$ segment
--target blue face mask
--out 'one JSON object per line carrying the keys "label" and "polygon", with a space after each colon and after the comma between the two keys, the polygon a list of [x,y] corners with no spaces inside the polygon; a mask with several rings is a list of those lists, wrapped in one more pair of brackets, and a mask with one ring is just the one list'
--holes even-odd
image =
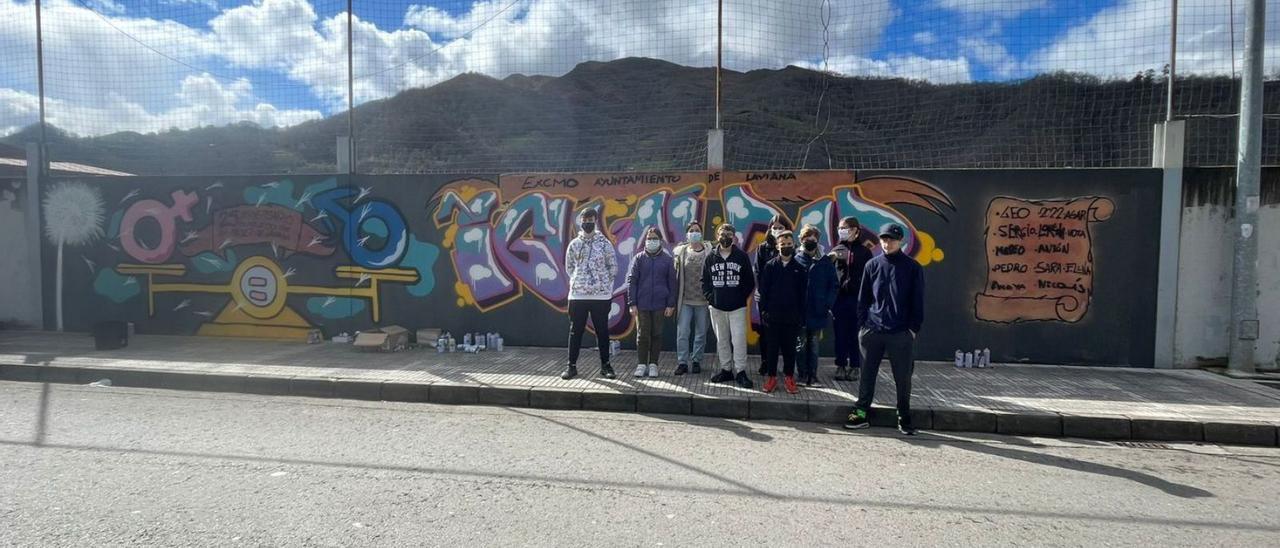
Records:
{"label": "blue face mask", "polygon": [[659,240],[653,239],[647,239],[645,242],[645,250],[649,253],[656,253],[660,248],[661,244]]}
{"label": "blue face mask", "polygon": [[702,232],[688,232],[686,235],[688,241],[692,243],[700,243],[702,240]]}

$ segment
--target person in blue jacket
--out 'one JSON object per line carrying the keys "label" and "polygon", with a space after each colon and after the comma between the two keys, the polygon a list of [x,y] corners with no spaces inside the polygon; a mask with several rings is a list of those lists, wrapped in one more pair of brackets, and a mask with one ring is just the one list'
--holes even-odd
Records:
{"label": "person in blue jacket", "polygon": [[633,377],[657,377],[664,318],[673,316],[678,294],[677,278],[673,257],[663,249],[661,233],[654,227],[648,227],[644,233],[642,251],[633,258],[627,276],[627,301],[631,314],[637,318],[637,365]]}
{"label": "person in blue jacket", "polygon": [[817,370],[819,358],[819,344],[822,332],[831,325],[832,311],[838,292],[838,281],[836,267],[832,258],[822,252],[819,242],[820,230],[812,225],[807,225],[802,228],[800,235],[801,252],[797,256],[797,261],[807,270],[807,279],[804,308],[804,329],[801,335],[801,346],[798,353],[798,375],[807,387],[817,384]]}
{"label": "person in blue jacket", "polygon": [[870,427],[868,416],[874,396],[878,370],[884,355],[888,354],[896,387],[898,428],[902,434],[911,435],[916,433],[910,414],[911,382],[914,368],[913,347],[924,321],[924,278],[922,265],[901,250],[905,232],[900,225],[889,223],[881,228],[879,236],[883,253],[866,264],[860,286],[858,308],[860,331],[860,345],[864,357],[857,401],[844,426],[850,430]]}

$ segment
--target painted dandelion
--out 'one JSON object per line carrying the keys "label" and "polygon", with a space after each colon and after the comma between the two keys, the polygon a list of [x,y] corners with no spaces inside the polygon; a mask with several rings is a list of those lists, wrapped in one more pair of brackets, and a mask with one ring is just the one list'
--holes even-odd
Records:
{"label": "painted dandelion", "polygon": [[62,288],[63,284],[63,250],[65,246],[78,246],[88,244],[103,234],[104,209],[103,200],[99,191],[82,183],[71,182],[56,185],[47,192],[42,205],[43,211],[45,235],[57,248],[56,292],[56,324],[59,331],[63,330]]}

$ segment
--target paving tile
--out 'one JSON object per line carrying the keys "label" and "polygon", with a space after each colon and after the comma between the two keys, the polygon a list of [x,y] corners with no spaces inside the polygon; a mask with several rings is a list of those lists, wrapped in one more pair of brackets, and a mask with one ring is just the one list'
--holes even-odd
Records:
{"label": "paving tile", "polygon": [[[624,351],[611,358],[619,379],[601,379],[594,352],[584,351],[578,379],[560,380],[565,354],[564,348],[510,348],[503,352],[438,354],[422,348],[387,354],[360,352],[348,345],[140,335],[126,349],[95,351],[90,338],[77,334],[38,332],[1,332],[0,337],[0,379],[72,383],[85,383],[114,375],[120,385],[148,384],[147,375],[159,372],[164,388],[235,391],[266,394],[296,393],[372,399],[376,388],[379,399],[501,405],[553,405],[559,391],[579,394],[582,408],[733,417],[764,415],[828,423],[842,422],[855,397],[857,382],[833,381],[831,358],[823,358],[817,387],[803,387],[799,395],[759,392],[758,357],[752,356],[747,370],[757,386],[751,390],[708,382],[717,369],[714,353],[703,356],[704,373],[675,377],[674,353],[663,353],[660,378],[633,378],[635,351]],[[1223,443],[1264,442],[1268,437],[1264,424],[1280,424],[1280,391],[1202,371],[1022,365],[960,370],[943,363],[918,362],[913,382],[913,419],[921,429],[928,420],[933,428],[1034,433],[1055,432],[1053,415],[1061,415],[1061,435],[1110,439],[1137,437],[1200,439]],[[894,387],[889,367],[881,367],[872,417],[876,424],[894,425]],[[441,385],[434,393],[427,385]],[[547,391],[534,397],[535,388]]]}

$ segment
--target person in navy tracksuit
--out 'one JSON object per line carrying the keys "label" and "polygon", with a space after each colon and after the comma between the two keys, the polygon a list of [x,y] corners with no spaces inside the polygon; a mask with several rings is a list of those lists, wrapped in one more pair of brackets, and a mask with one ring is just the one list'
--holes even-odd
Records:
{"label": "person in navy tracksuit", "polygon": [[797,352],[798,372],[799,380],[810,386],[817,384],[817,372],[819,357],[819,345],[822,332],[831,324],[833,307],[837,296],[837,272],[832,257],[823,254],[819,242],[820,230],[811,225],[805,225],[800,232],[800,244],[801,250],[796,259],[807,272],[807,281],[804,305],[804,328],[800,336],[801,345]]}
{"label": "person in navy tracksuit", "polygon": [[901,250],[905,230],[899,225],[890,222],[880,229],[880,241],[884,253],[867,263],[860,286],[858,308],[860,330],[860,343],[865,371],[861,374],[858,399],[845,427],[851,429],[867,428],[870,424],[867,416],[873,401],[878,370],[885,353],[889,356],[897,394],[898,429],[905,435],[915,434],[910,415],[911,380],[914,368],[913,347],[924,321],[924,277],[921,265]]}

